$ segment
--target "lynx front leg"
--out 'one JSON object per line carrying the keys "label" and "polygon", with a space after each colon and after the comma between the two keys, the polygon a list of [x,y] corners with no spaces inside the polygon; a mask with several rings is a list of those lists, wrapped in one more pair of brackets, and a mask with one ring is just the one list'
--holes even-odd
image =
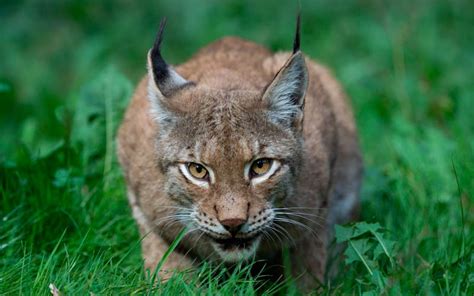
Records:
{"label": "lynx front leg", "polygon": [[322,282],[323,284],[325,270],[327,253],[326,248],[326,244],[324,240],[326,233],[320,233],[316,239],[313,235],[311,235],[299,242],[297,247],[293,248],[290,252],[290,256],[292,265],[291,267],[293,276],[296,281],[299,288],[302,292],[309,292],[318,287]]}
{"label": "lynx front leg", "polygon": [[[132,210],[133,216],[139,228],[142,239],[141,245],[142,249],[142,254],[144,261],[144,268],[153,272],[165,254],[169,247],[169,244],[149,227],[146,218],[143,213],[138,204],[134,193],[129,190],[128,195],[129,202]],[[168,257],[164,263],[158,274],[161,280],[168,280],[172,275],[174,271],[189,269],[193,267],[192,261],[183,255],[173,251]]]}
{"label": "lynx front leg", "polygon": [[[158,235],[152,232],[148,233],[145,233],[140,226],[140,232],[143,238],[142,243],[142,252],[145,270],[149,270],[153,272],[164,255],[169,248],[169,244]],[[186,270],[193,267],[191,260],[183,255],[173,251],[166,260],[158,274],[161,280],[168,280],[172,275],[174,271]]]}

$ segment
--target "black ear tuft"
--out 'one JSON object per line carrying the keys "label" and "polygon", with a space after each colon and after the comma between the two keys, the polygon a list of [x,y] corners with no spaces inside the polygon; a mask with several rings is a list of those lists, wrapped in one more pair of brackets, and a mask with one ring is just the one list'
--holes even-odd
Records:
{"label": "black ear tuft", "polygon": [[150,53],[152,69],[154,75],[155,83],[160,86],[160,81],[162,81],[168,77],[169,73],[167,64],[161,55],[161,51],[160,47],[163,39],[163,34],[166,23],[166,16],[161,20],[160,24],[156,39]]}
{"label": "black ear tuft", "polygon": [[166,97],[170,96],[177,91],[185,87],[193,84],[182,77],[170,66],[166,62],[163,58],[161,52],[160,47],[163,39],[163,35],[164,29],[166,22],[166,18],[163,18],[160,23],[160,26],[158,31],[157,36],[152,49],[148,52],[148,67],[149,75],[156,86],[162,95]]}
{"label": "black ear tuft", "polygon": [[297,19],[295,36],[293,44],[293,54],[297,53],[300,49],[300,30],[301,16],[301,12],[298,12]]}

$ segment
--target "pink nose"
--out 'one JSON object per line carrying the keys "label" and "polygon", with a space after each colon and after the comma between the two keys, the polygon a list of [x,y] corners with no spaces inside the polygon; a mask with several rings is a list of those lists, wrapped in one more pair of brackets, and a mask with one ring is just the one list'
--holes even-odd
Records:
{"label": "pink nose", "polygon": [[220,220],[221,225],[234,236],[235,236],[235,234],[239,232],[243,225],[245,224],[246,220],[242,219],[226,219],[221,221]]}

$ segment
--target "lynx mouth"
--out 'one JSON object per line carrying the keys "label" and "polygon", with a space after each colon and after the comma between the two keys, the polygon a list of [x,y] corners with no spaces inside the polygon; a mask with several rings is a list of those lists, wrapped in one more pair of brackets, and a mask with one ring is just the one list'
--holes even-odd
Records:
{"label": "lynx mouth", "polygon": [[218,244],[221,250],[226,251],[230,251],[241,250],[250,249],[253,245],[258,235],[255,235],[255,236],[243,238],[232,237],[228,238],[216,238],[212,237],[213,241]]}
{"label": "lynx mouth", "polygon": [[246,237],[238,237],[218,238],[211,236],[209,236],[211,240],[211,244],[220,257],[224,262],[230,263],[234,263],[240,261],[246,260],[250,258],[255,254],[260,242],[260,235],[257,234],[252,236]]}

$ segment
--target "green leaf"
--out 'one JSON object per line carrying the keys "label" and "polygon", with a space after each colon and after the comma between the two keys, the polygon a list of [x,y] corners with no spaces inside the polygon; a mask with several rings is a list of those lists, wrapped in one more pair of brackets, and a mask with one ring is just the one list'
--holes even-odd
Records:
{"label": "green leaf", "polygon": [[364,255],[370,248],[370,247],[367,243],[367,239],[361,239],[359,240],[349,240],[349,247],[347,248],[345,253],[346,257],[346,264],[348,264],[359,261],[363,263],[363,264],[372,276],[373,272],[369,265],[368,260],[368,259],[364,257]]}
{"label": "green leaf", "polygon": [[378,288],[379,290],[383,290],[383,289],[386,285],[387,279],[384,275],[380,270],[374,270],[374,273],[371,278],[373,284],[375,284]]}
{"label": "green leaf", "polygon": [[356,224],[355,223],[355,228],[354,232],[353,237],[357,237],[367,233],[369,232],[373,233],[381,229],[381,227],[379,223],[370,223],[370,224],[366,222],[360,222]]}
{"label": "green leaf", "polygon": [[392,265],[393,265],[393,261],[392,257],[394,256],[390,253],[392,253],[395,245],[395,242],[384,239],[381,235],[375,232],[372,232],[373,236],[375,237],[378,242],[377,246],[374,250],[374,259],[378,257],[381,253],[383,253],[389,258]]}
{"label": "green leaf", "polygon": [[347,226],[335,225],[335,232],[336,242],[339,243],[347,241],[353,236],[353,230],[351,226]]}

